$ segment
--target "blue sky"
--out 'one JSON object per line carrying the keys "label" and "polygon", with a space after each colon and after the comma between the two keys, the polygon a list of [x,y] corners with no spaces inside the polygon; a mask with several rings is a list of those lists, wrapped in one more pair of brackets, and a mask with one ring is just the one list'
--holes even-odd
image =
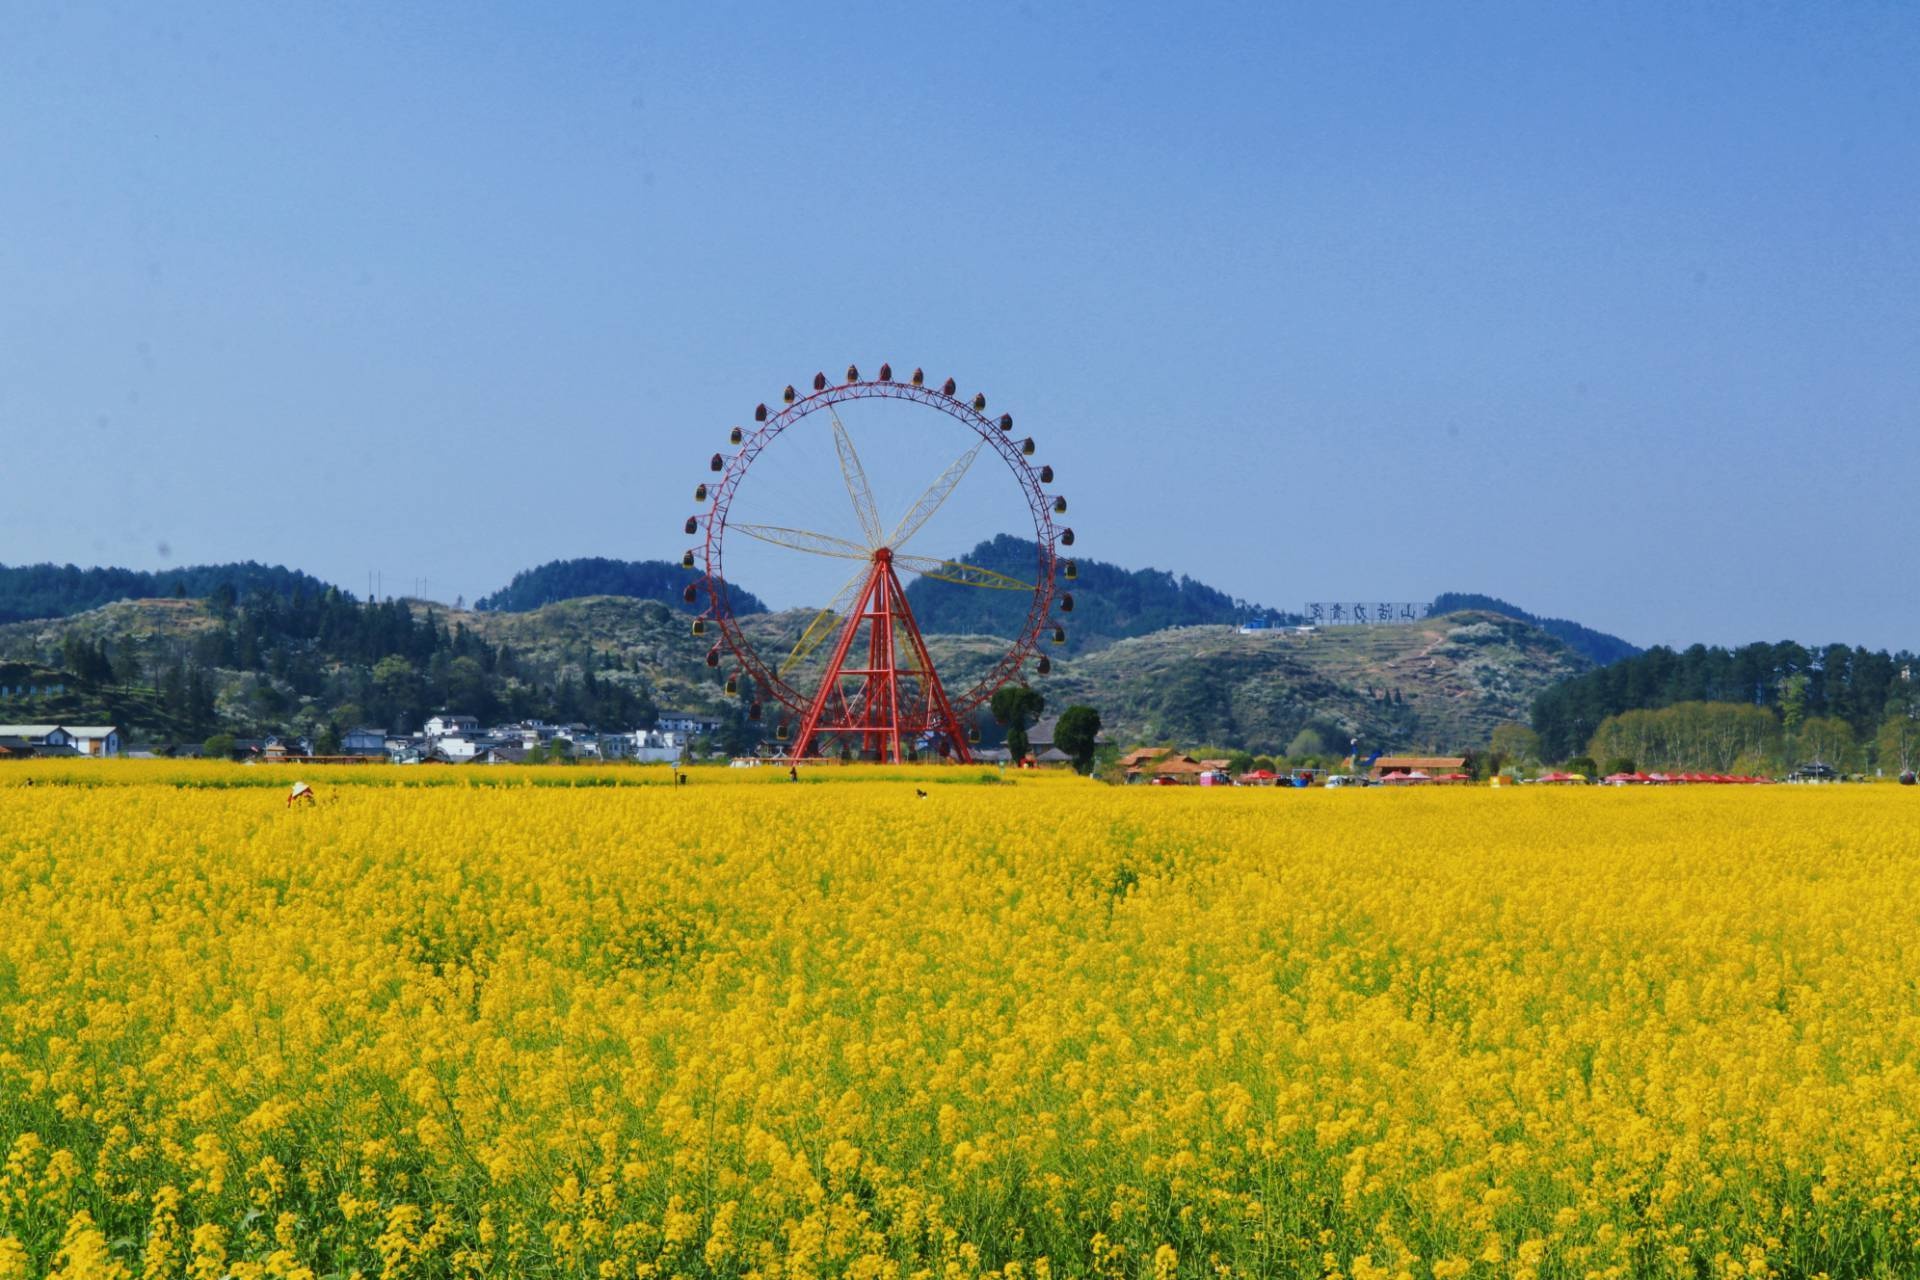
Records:
{"label": "blue sky", "polygon": [[[1913,486],[1920,360],[1920,10],[1895,5],[1127,6],[83,6],[7,4],[0,14],[0,560],[160,565],[247,557],[296,565],[342,583],[470,598],[549,557],[675,555],[703,461],[757,402],[819,369],[921,364],[1014,412],[1060,473],[1084,555],[1182,571],[1255,600],[1423,599],[1442,589],[1485,591],[1650,643],[1768,639],[1920,645]],[[747,582],[780,604],[798,585]]]}

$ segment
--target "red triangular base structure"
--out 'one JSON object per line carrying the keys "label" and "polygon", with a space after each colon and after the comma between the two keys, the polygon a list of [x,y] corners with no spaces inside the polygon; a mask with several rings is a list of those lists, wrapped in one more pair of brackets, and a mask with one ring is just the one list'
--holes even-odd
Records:
{"label": "red triangular base structure", "polygon": [[[964,764],[971,761],[965,730],[954,714],[893,569],[890,548],[875,551],[873,567],[837,639],[823,680],[793,741],[792,758],[809,756],[818,737],[833,735],[858,742],[862,757],[902,764],[925,743],[933,754],[949,754]],[[862,627],[867,630],[866,666],[848,665]]]}

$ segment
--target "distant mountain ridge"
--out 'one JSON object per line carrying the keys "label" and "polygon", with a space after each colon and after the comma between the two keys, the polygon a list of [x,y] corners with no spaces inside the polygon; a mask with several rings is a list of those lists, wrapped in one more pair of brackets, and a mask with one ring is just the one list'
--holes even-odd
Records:
{"label": "distant mountain ridge", "polygon": [[[262,595],[285,603],[339,589],[299,570],[249,561],[154,571],[49,565],[0,566],[0,623],[69,617],[118,601],[172,597],[245,599]],[[1073,612],[1060,614],[1068,639],[1060,655],[1096,651],[1119,641],[1182,626],[1235,625],[1257,615],[1282,624],[1303,620],[1296,614],[1237,598],[1188,576],[1150,568],[1131,570],[1099,559],[1076,559],[1077,579],[1058,583],[1074,600]],[[588,557],[553,561],[516,573],[507,585],[475,602],[476,611],[520,614],[565,601],[603,596],[654,601],[684,611],[682,594],[691,576],[674,561]],[[906,589],[923,631],[932,634],[1012,637],[1025,622],[1030,597],[1021,592],[982,590],[915,578]],[[1434,615],[1478,609],[1537,626],[1595,665],[1607,666],[1643,652],[1630,642],[1569,620],[1539,617],[1504,600],[1480,594],[1447,592],[1433,600]],[[1031,540],[1004,534],[980,543],[957,558],[1026,581],[1033,577],[1037,551]],[[767,605],[748,588],[734,583],[730,589],[735,609],[742,615],[767,613]]]}
{"label": "distant mountain ridge", "polygon": [[[1059,579],[1059,589],[1074,596],[1073,613],[1060,616],[1067,632],[1069,651],[1089,650],[1175,626],[1238,624],[1257,614],[1279,623],[1298,620],[1293,615],[1238,599],[1190,577],[1156,569],[1129,570],[1105,561],[1075,558],[1076,580]],[[907,586],[907,596],[923,632],[1015,636],[1026,620],[1030,597],[1021,592],[961,588],[917,578]],[[956,557],[965,563],[1030,582],[1037,562],[1037,543],[1004,533]]]}
{"label": "distant mountain ridge", "polygon": [[1597,666],[1606,666],[1645,652],[1642,648],[1620,638],[1569,620],[1536,616],[1501,599],[1474,593],[1444,592],[1435,598],[1428,612],[1435,615],[1469,611],[1491,612],[1529,623],[1554,636]]}
{"label": "distant mountain ridge", "polygon": [[226,586],[237,600],[258,593],[287,601],[297,595],[320,596],[332,585],[298,570],[250,561],[181,567],[169,570],[143,571],[120,568],[85,568],[47,563],[0,567],[0,623],[72,616],[122,599],[146,599],[179,596],[191,598],[209,598]]}
{"label": "distant mountain ridge", "polygon": [[[475,601],[475,610],[486,612],[527,612],[566,600],[595,596],[610,596],[652,600],[675,607],[683,607],[682,592],[693,577],[676,563],[663,560],[628,561],[597,557],[553,561],[515,574],[507,586]],[[750,591],[730,583],[728,593],[734,612],[742,614],[766,613],[766,605]]]}

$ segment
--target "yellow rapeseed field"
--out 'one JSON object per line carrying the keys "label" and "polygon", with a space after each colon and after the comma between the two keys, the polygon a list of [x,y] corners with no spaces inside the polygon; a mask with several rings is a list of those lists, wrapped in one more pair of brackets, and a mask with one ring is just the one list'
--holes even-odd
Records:
{"label": "yellow rapeseed field", "polygon": [[1912,1276],[1920,1264],[1920,798],[1902,788],[1295,792],[1134,789],[985,773],[705,771],[674,787],[663,770],[369,770],[309,774],[321,803],[288,809],[283,769],[89,763],[0,766],[0,1276],[982,1276],[1695,1277]]}

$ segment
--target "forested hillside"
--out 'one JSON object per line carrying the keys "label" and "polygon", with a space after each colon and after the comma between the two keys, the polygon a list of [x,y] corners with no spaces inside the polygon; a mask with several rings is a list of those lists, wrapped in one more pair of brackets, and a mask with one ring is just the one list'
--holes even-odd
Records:
{"label": "forested hillside", "polygon": [[46,563],[20,566],[0,566],[0,623],[74,615],[118,600],[172,597],[203,598],[221,594],[230,601],[260,593],[285,600],[297,594],[318,595],[329,587],[307,573],[248,561],[149,572],[120,568],[84,568]]}
{"label": "forested hillside", "polygon": [[1428,610],[1435,615],[1468,610],[1491,612],[1528,622],[1554,636],[1598,666],[1604,666],[1643,652],[1638,646],[1620,638],[1565,619],[1539,617],[1498,598],[1474,593],[1445,592],[1436,597]]}
{"label": "forested hillside", "polygon": [[1534,701],[1532,720],[1545,759],[1561,759],[1585,751],[1593,734],[1607,718],[1626,711],[1656,709],[1683,703],[1738,703],[1790,713],[1795,720],[1838,716],[1863,738],[1874,733],[1888,713],[1889,703],[1906,693],[1899,674],[1920,661],[1905,651],[1896,654],[1838,645],[1815,649],[1789,642],[1752,644],[1733,649],[1696,645],[1680,653],[1661,646],[1572,678],[1544,691]]}
{"label": "forested hillside", "polygon": [[646,680],[594,648],[589,635],[533,661],[429,607],[394,601],[365,605],[331,590],[281,600],[260,592],[236,604],[169,599],[119,603],[71,619],[0,627],[0,657],[60,667],[74,678],[57,705],[22,699],[0,700],[0,719],[92,718],[121,723],[142,737],[198,740],[213,732],[301,731],[321,737],[360,724],[417,729],[428,714],[450,706],[487,720],[531,717],[617,729],[650,722],[656,709]]}
{"label": "forested hillside", "polygon": [[1484,744],[1497,725],[1521,717],[1539,691],[1588,665],[1561,642],[1527,623],[1492,614],[1466,613],[1406,624],[1329,627],[1305,636],[1286,630],[1247,634],[1222,626],[1171,629],[1123,641],[1056,665],[1054,677],[1036,683],[1056,707],[1078,700],[1097,707],[1115,742],[1217,743],[1275,752],[1288,750],[1296,735],[1311,729],[1328,749],[1343,751],[1356,734],[1368,749],[1456,754]]}
{"label": "forested hillside", "polygon": [[[1130,570],[1099,560],[1076,559],[1077,580],[1060,580],[1059,587],[1074,597],[1073,613],[1061,616],[1069,636],[1068,652],[1096,649],[1120,639],[1144,635],[1170,627],[1215,624],[1237,624],[1258,613],[1273,621],[1292,621],[1295,617],[1232,597],[1195,579],[1155,569]],[[907,585],[908,598],[923,631],[950,634],[1016,635],[1025,620],[1031,599],[1026,593],[977,589],[918,578]],[[1026,581],[1033,580],[1037,557],[1036,543],[1004,533],[957,557],[964,562]]]}
{"label": "forested hillside", "polygon": [[[496,612],[525,612],[564,600],[604,595],[653,600],[678,608],[683,606],[682,591],[693,576],[675,563],[663,560],[632,561],[593,557],[550,562],[516,574],[507,586],[476,601],[476,610]],[[737,614],[764,613],[766,605],[750,591],[730,583],[728,595]]]}

